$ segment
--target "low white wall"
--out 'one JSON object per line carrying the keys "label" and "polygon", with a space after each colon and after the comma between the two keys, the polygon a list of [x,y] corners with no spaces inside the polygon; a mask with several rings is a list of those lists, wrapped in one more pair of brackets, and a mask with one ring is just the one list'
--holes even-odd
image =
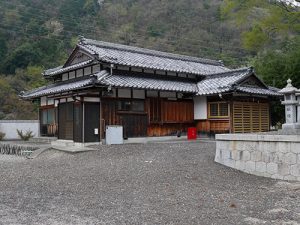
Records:
{"label": "low white wall", "polygon": [[260,176],[269,177],[277,179],[300,181],[300,135],[272,135],[268,134],[264,135],[260,134],[223,134],[219,135],[216,135],[216,150],[215,161],[219,163],[236,169],[244,172]]}
{"label": "low white wall", "polygon": [[4,138],[6,140],[16,139],[20,139],[17,133],[17,129],[20,130],[21,130],[24,132],[29,131],[27,130],[33,131],[34,137],[38,137],[39,135],[39,121],[37,120],[0,120],[0,132],[2,132],[6,134]]}

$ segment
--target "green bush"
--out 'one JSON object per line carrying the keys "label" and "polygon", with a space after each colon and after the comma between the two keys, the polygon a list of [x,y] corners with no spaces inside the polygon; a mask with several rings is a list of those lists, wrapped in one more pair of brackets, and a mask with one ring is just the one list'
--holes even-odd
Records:
{"label": "green bush", "polygon": [[1,142],[4,138],[6,134],[2,132],[0,132],[0,140]]}
{"label": "green bush", "polygon": [[17,129],[18,136],[24,141],[28,141],[29,139],[34,137],[33,132],[29,130],[25,132],[25,135],[22,130],[19,130]]}

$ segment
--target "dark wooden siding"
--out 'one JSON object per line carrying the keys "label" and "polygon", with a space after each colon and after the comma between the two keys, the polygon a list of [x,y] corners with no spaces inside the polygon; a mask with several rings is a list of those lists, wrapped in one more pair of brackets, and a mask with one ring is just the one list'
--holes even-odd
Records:
{"label": "dark wooden siding", "polygon": [[125,138],[130,137],[146,137],[147,135],[147,129],[148,123],[147,114],[122,114],[124,115],[120,115],[120,117],[121,123],[124,129],[124,136]]}
{"label": "dark wooden siding", "polygon": [[194,121],[194,105],[192,100],[188,100],[172,101],[165,99],[154,98],[150,98],[148,99],[147,100],[147,108],[149,120],[150,123],[189,123]]}
{"label": "dark wooden siding", "polygon": [[130,111],[126,112],[118,110],[118,101],[122,101],[122,99],[102,99],[102,133],[105,133],[105,126],[110,125],[122,125],[124,128],[124,137],[133,137],[154,136],[175,135],[178,131],[185,132],[189,126],[190,127],[195,125],[194,120],[194,115],[193,100],[184,100],[172,101],[160,98],[147,98],[145,101],[145,112],[134,112]]}
{"label": "dark wooden siding", "polygon": [[230,120],[228,119],[216,119],[214,120],[204,120],[198,121],[196,122],[197,130],[200,132],[211,133],[209,132],[218,133],[229,133],[230,131]]}

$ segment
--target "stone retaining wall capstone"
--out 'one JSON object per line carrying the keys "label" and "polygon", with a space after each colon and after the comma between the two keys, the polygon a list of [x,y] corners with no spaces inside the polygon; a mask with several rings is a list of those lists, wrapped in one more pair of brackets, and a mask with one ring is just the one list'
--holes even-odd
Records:
{"label": "stone retaining wall capstone", "polygon": [[260,176],[269,177],[277,179],[300,181],[300,135],[278,135],[244,134],[222,134],[216,136],[216,150],[215,161],[226,166],[248,173]]}

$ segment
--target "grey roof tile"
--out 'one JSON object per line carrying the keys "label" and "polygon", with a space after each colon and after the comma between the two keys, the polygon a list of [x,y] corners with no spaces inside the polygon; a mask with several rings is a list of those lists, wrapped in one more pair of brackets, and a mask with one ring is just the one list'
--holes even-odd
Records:
{"label": "grey roof tile", "polygon": [[24,99],[29,99],[43,96],[52,94],[61,93],[63,92],[70,91],[85,87],[93,84],[94,78],[90,77],[86,77],[85,79],[77,80],[72,82],[68,82],[56,83],[46,86],[41,87],[30,91],[21,93],[20,97]]}
{"label": "grey roof tile", "polygon": [[243,68],[241,69],[233,70],[221,73],[217,73],[206,77],[197,83],[192,80],[184,80],[181,78],[175,78],[153,77],[139,73],[131,73],[124,71],[114,71],[114,75],[110,75],[105,69],[92,76],[85,76],[79,80],[77,79],[67,81],[46,86],[21,94],[21,98],[28,99],[42,96],[70,91],[89,86],[94,85],[112,86],[122,88],[131,88],[166,91],[173,91],[185,93],[193,93],[197,95],[212,95],[232,91],[244,92],[245,93],[272,96],[281,96],[277,89],[265,86],[265,87],[241,86],[240,83],[249,76],[253,74],[252,68]]}
{"label": "grey roof tile", "polygon": [[222,73],[211,74],[197,84],[198,90],[197,95],[206,95],[217,94],[226,92],[231,91],[238,91],[247,93],[251,94],[255,94],[271,96],[280,96],[281,94],[276,89],[269,87],[265,86],[265,88],[261,87],[242,86],[238,83],[253,74],[253,68],[241,68],[239,69],[233,70]]}
{"label": "grey roof tile", "polygon": [[123,45],[87,39],[82,39],[78,46],[78,47],[88,51],[91,54],[97,54],[100,60],[105,62],[128,66],[138,67],[159,70],[187,73],[199,75],[208,75],[212,73],[224,72],[229,70],[219,61],[210,60],[187,56],[169,53],[152,50],[130,46]]}
{"label": "grey roof tile", "polygon": [[243,69],[236,70],[232,70],[232,71],[220,74],[216,74],[208,76],[197,84],[198,90],[199,90],[197,95],[205,95],[223,93],[229,91],[232,87],[235,84],[242,79],[248,76],[249,72],[248,68],[241,68]]}
{"label": "grey roof tile", "polygon": [[267,89],[252,87],[243,86],[240,86],[236,87],[237,90],[245,93],[261,95],[274,96],[282,96],[282,94],[277,91],[270,89],[272,88]]}
{"label": "grey roof tile", "polygon": [[79,68],[80,68],[93,62],[92,58],[91,60],[89,60],[82,62],[66,67],[60,66],[52,69],[46,70],[44,71],[43,75],[46,76],[51,76],[66,72]]}
{"label": "grey roof tile", "polygon": [[116,87],[132,88],[143,89],[154,90],[171,91],[175,91],[189,93],[197,93],[198,89],[195,83],[191,81],[189,82],[185,81],[161,79],[147,77],[143,77],[135,76],[124,74],[112,74],[114,75],[110,75],[103,77],[105,78],[101,77],[98,82],[105,85],[110,85]]}

